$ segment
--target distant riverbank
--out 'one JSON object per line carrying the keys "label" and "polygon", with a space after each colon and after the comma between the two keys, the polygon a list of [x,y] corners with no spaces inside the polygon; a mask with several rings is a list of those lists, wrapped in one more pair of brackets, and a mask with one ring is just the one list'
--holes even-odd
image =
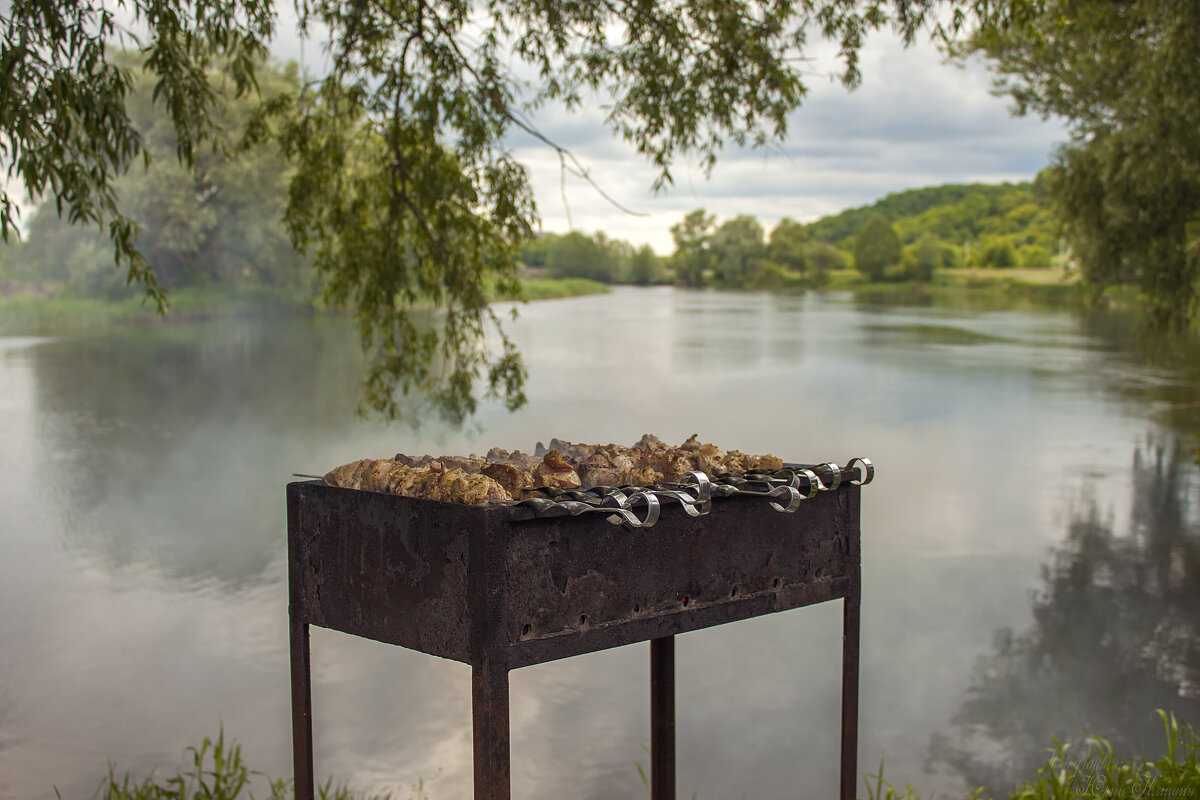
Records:
{"label": "distant riverbank", "polygon": [[[290,301],[268,287],[214,285],[206,287],[183,287],[169,292],[169,312],[164,319],[142,294],[113,298],[34,294],[0,295],[0,333],[62,332],[118,324],[190,321],[216,318],[329,312],[322,304]],[[1091,299],[1077,274],[1051,269],[996,269],[958,268],[938,270],[930,281],[872,282],[856,270],[836,270],[826,273],[823,280],[776,287],[758,287],[754,289],[790,293],[809,291],[849,291],[862,296],[894,299],[930,297],[977,307],[1086,307]],[[492,295],[492,301],[564,299],[612,292],[610,285],[582,278],[554,279],[535,277],[521,280],[521,297]],[[1110,287],[1100,296],[1099,303],[1106,307],[1137,308],[1142,300],[1134,287]]]}
{"label": "distant riverbank", "polygon": [[876,293],[919,294],[926,292],[964,292],[1017,295],[1063,304],[1084,301],[1085,295],[1077,275],[1049,269],[995,269],[958,268],[938,270],[929,281],[873,282],[854,269],[829,273],[829,282],[822,288]]}
{"label": "distant riverbank", "polygon": [[[19,294],[0,298],[0,334],[79,330],[118,324],[190,321],[216,318],[281,314],[316,313],[329,310],[312,304],[289,301],[267,287],[213,285],[209,287],[183,287],[169,292],[170,309],[165,317],[159,315],[154,304],[141,294],[115,298]],[[518,300],[539,301],[607,293],[612,290],[603,283],[582,279],[537,279],[521,281],[521,297],[497,296],[492,300]]]}
{"label": "distant riverbank", "polygon": [[[956,268],[939,270],[929,281],[873,282],[854,270],[831,272],[822,290],[851,291],[863,295],[917,298],[931,296],[946,299],[957,298],[972,306],[1067,308],[1083,308],[1091,306],[1093,299],[1089,288],[1080,279],[1078,272],[1064,273],[1060,270],[1015,268],[1011,269]],[[1145,300],[1134,286],[1112,286],[1106,288],[1095,301],[1096,305],[1105,308],[1139,309]]]}

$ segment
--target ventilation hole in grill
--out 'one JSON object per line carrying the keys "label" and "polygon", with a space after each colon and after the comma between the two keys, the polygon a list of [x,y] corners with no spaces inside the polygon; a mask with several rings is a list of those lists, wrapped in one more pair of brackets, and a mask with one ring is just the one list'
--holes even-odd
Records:
{"label": "ventilation hole in grill", "polygon": [[684,608],[688,605],[689,599],[686,595],[681,598],[681,604]]}
{"label": "ventilation hole in grill", "polygon": [[635,603],[633,607],[633,611],[635,614],[640,612],[641,610],[641,606],[639,603]]}
{"label": "ventilation hole in grill", "polygon": [[588,622],[588,618],[586,614],[579,616],[579,623],[581,627],[587,626]]}
{"label": "ventilation hole in grill", "polygon": [[531,631],[531,624],[525,624],[522,629],[522,636],[526,636],[530,635]]}
{"label": "ventilation hole in grill", "polygon": [[735,585],[733,588],[732,586],[730,593],[730,597],[733,598],[737,597],[738,593],[738,589]]}
{"label": "ventilation hole in grill", "polygon": [[815,578],[819,578],[823,577],[823,569],[818,567],[815,571],[814,576]]}
{"label": "ventilation hole in grill", "polygon": [[779,588],[781,584],[781,580],[779,578],[775,578],[774,580],[773,578],[772,584],[773,588]]}

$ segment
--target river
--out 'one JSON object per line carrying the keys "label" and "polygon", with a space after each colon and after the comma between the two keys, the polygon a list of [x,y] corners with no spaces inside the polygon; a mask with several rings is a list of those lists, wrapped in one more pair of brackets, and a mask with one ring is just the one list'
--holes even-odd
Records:
{"label": "river", "polygon": [[[134,326],[86,336],[0,339],[0,799],[91,796],[110,764],[137,777],[181,764],[182,750],[221,729],[242,743],[246,762],[274,777],[291,775],[284,490],[293,473],[317,473],[359,457],[526,448],[551,437],[630,444],[648,431],[675,443],[694,433],[721,446],[809,462],[869,456],[879,472],[863,493],[863,580],[860,768],[944,796],[981,781],[1001,789],[1039,760],[1051,737],[1095,733],[1148,752],[1160,745],[1152,709],[1169,708],[1200,722],[1200,487],[1195,460],[1200,417],[1200,359],[1138,344],[1131,321],[1121,315],[885,303],[843,294],[782,295],[685,291],[662,287],[526,305],[510,328],[530,366],[529,404],[515,414],[489,404],[461,431],[425,419],[420,427],[354,416],[361,357],[348,319],[321,317]],[[828,604],[688,634],[677,639],[679,795],[704,800],[833,796],[837,782],[841,608]],[[394,788],[401,799],[420,778],[433,800],[470,796],[470,670],[458,664],[314,628],[312,640],[317,773],[362,789]],[[537,799],[645,797],[636,765],[649,766],[648,645],[642,644],[516,671],[512,677],[513,796]]]}

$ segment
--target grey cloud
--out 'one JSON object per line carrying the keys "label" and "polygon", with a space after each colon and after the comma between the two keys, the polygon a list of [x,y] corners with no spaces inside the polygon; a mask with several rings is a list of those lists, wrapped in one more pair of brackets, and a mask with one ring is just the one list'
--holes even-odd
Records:
{"label": "grey cloud", "polygon": [[[810,76],[810,91],[803,106],[790,119],[786,141],[765,150],[730,148],[723,152],[711,177],[706,178],[695,159],[681,159],[673,168],[676,184],[658,197],[648,190],[657,173],[646,161],[602,127],[602,111],[594,107],[575,114],[546,108],[536,121],[548,136],[574,152],[602,187],[622,203],[650,214],[649,218],[630,218],[614,208],[573,175],[566,178],[573,227],[652,244],[659,252],[670,252],[669,226],[690,210],[702,206],[722,219],[745,213],[756,215],[768,228],[784,216],[805,220],[872,202],[889,193],[935,184],[1029,180],[1047,163],[1055,146],[1067,138],[1062,122],[1011,117],[1006,100],[990,94],[991,78],[982,64],[972,63],[961,69],[943,63],[937,51],[928,43],[906,50],[894,36],[882,36],[868,41],[862,56],[863,85],[853,93],[819,75]],[[527,137],[512,136],[511,145],[530,168],[545,230],[566,231],[566,214],[560,194],[560,171],[556,154]],[[819,61],[830,61],[828,45],[814,49]]]}

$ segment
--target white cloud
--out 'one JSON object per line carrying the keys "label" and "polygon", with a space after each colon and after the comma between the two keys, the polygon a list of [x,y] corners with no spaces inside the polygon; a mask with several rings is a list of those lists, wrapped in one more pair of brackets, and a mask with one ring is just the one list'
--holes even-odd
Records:
{"label": "white cloud", "polygon": [[[868,41],[861,54],[862,86],[850,93],[818,70],[810,77],[810,93],[801,109],[792,116],[786,141],[769,151],[727,149],[709,179],[693,160],[675,165],[675,187],[656,197],[648,191],[656,171],[631,148],[605,132],[598,108],[573,115],[557,109],[544,111],[536,121],[544,133],[576,154],[594,178],[614,199],[649,216],[631,217],[612,207],[582,180],[566,175],[566,193],[573,228],[587,232],[602,230],[612,236],[651,244],[662,254],[672,250],[669,227],[690,210],[702,207],[724,219],[740,214],[756,215],[768,228],[784,216],[805,220],[877,200],[890,192],[943,183],[1029,181],[1045,165],[1055,144],[1066,139],[1061,122],[1011,117],[1005,99],[990,94],[991,78],[980,62],[960,67],[944,64],[936,48],[925,42],[906,50],[896,36],[881,34]],[[529,166],[544,230],[566,232],[568,215],[561,196],[559,160],[554,151],[523,135],[513,137],[514,153]],[[817,65],[834,69],[829,46],[814,46]]]}

